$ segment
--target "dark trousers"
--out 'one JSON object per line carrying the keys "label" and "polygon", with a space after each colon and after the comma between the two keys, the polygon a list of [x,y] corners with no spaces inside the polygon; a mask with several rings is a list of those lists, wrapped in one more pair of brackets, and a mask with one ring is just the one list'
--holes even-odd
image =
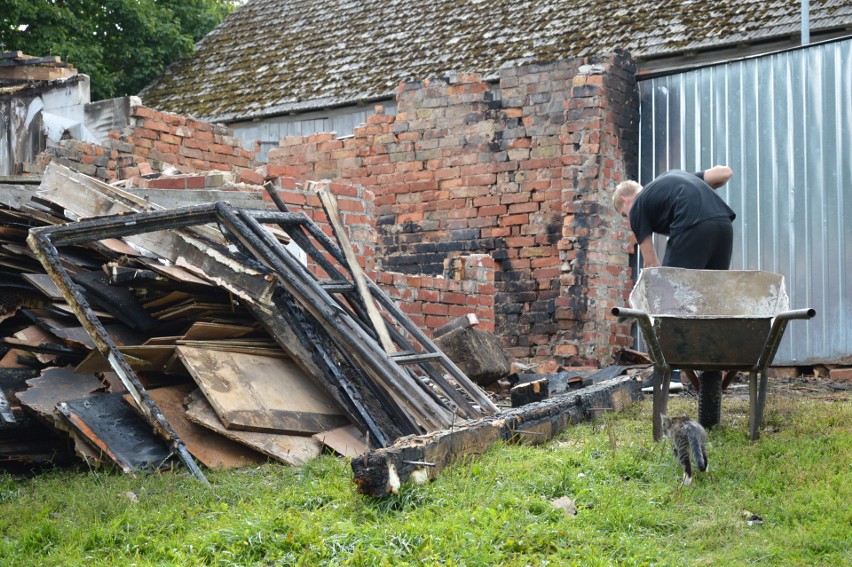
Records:
{"label": "dark trousers", "polygon": [[701,222],[680,233],[670,236],[667,242],[667,246],[662,264],[664,266],[696,269],[729,270],[733,244],[733,229],[731,221],[727,218],[718,218]]}

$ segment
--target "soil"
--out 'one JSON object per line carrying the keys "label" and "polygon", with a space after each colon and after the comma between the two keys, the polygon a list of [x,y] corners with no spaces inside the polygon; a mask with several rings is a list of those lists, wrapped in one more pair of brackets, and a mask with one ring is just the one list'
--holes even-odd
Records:
{"label": "soil", "polygon": [[[813,375],[776,375],[769,378],[767,390],[767,395],[779,395],[803,397],[828,401],[852,401],[852,382],[841,382],[833,381],[826,377],[821,377]],[[747,373],[739,373],[723,392],[723,399],[734,399],[749,400],[749,377]],[[686,384],[687,388],[683,389],[683,395],[694,396],[696,395],[690,384]]]}

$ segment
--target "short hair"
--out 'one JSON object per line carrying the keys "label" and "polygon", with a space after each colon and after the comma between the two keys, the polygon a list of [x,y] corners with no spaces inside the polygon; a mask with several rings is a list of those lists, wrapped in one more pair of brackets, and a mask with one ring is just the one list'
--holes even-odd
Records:
{"label": "short hair", "polygon": [[621,197],[635,196],[643,187],[638,182],[631,180],[620,182],[616,187],[612,199],[613,206],[617,212],[621,213]]}

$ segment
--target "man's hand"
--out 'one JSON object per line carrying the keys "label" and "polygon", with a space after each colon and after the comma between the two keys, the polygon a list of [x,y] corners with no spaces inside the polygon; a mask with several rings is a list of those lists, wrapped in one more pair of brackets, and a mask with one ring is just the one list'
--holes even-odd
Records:
{"label": "man's hand", "polygon": [[717,165],[704,171],[704,181],[715,190],[725,184],[733,175],[733,171],[729,166]]}

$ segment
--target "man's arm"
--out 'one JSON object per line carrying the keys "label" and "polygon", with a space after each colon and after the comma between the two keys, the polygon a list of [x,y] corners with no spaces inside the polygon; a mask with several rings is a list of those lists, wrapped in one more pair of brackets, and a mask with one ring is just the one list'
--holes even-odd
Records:
{"label": "man's arm", "polygon": [[733,173],[732,169],[729,166],[717,165],[704,171],[703,178],[706,183],[715,190],[723,185],[732,177]]}
{"label": "man's arm", "polygon": [[653,242],[653,235],[648,235],[640,244],[640,249],[643,259],[643,267],[655,267],[660,265]]}

